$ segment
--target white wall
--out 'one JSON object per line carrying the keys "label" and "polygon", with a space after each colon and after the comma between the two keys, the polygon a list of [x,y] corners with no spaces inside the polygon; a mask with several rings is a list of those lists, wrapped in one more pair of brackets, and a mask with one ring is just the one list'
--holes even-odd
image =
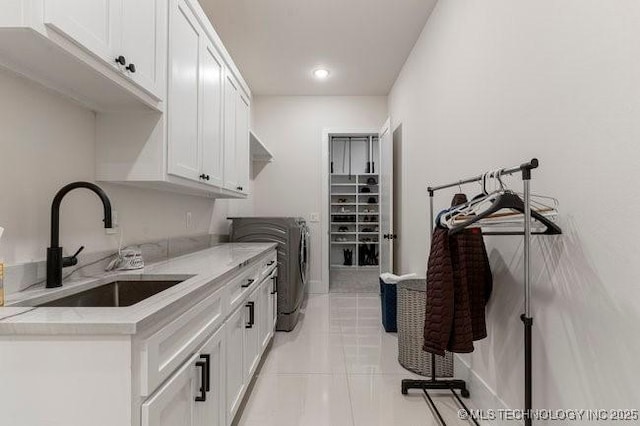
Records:
{"label": "white wall", "polygon": [[[403,272],[424,273],[427,250],[427,184],[443,183],[499,166],[509,166],[538,156],[542,167],[534,172],[533,191],[558,197],[561,204],[563,237],[537,237],[533,242],[534,380],[534,403],[536,407],[609,408],[638,408],[640,396],[636,378],[640,376],[640,273],[637,267],[640,232],[635,224],[640,197],[636,182],[640,174],[640,56],[638,51],[640,3],[634,0],[604,1],[586,0],[446,0],[438,3],[390,95],[389,103],[395,129],[402,122],[405,177],[403,184],[404,200],[401,235]],[[476,373],[511,407],[522,407],[522,326],[518,317],[522,310],[522,243],[517,237],[487,237],[496,286],[488,311],[489,338],[476,345],[476,352],[464,358]],[[451,192],[437,197],[439,208],[450,203]],[[516,189],[521,181],[511,180]],[[479,188],[470,188],[470,196]]]}
{"label": "white wall", "polygon": [[[377,129],[381,127],[387,116],[387,97],[328,97],[302,96],[280,97],[264,96],[254,97],[252,106],[254,118],[253,129],[274,154],[275,162],[266,166],[256,178],[254,203],[256,215],[273,216],[302,216],[309,220],[309,213],[323,213],[322,186],[322,131],[328,128],[370,128]],[[309,223],[311,230],[311,262],[310,291],[317,292],[322,288],[321,255],[321,223]]]}
{"label": "white wall", "polygon": [[[44,259],[49,242],[51,202],[55,194],[64,184],[79,180],[93,181],[95,174],[95,114],[59,96],[7,73],[0,73],[0,223],[6,230],[0,246],[0,256],[8,265]],[[109,195],[124,233],[124,243],[146,241],[175,236],[208,233],[227,234],[227,200],[212,201],[202,198],[100,183]],[[117,247],[117,237],[106,236],[102,224],[102,205],[92,192],[78,190],[68,195],[63,202],[61,213],[61,243],[69,252],[84,244],[88,253]],[[186,212],[192,212],[192,227],[186,228]]]}

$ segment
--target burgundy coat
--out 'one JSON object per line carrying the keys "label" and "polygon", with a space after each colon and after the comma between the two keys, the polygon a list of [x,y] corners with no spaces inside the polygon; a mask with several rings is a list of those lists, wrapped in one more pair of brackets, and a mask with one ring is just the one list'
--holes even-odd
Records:
{"label": "burgundy coat", "polygon": [[[486,338],[485,307],[491,294],[493,282],[488,258],[481,231],[477,228],[470,228],[450,237],[447,229],[437,227],[432,236],[431,250],[428,262],[427,281],[427,295],[423,350],[443,356],[446,350],[452,352],[465,353],[474,351],[473,341]],[[456,205],[466,201],[466,197],[457,194],[452,205]]]}

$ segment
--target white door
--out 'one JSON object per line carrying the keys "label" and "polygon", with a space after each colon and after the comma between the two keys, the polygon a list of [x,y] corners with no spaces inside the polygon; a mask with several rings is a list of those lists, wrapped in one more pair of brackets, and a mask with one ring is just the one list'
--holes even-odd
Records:
{"label": "white door", "polygon": [[224,376],[225,378],[225,331],[222,327],[207,341],[199,352],[199,359],[205,362],[205,366],[208,378],[205,382],[206,400],[195,403],[195,415],[197,426],[221,426],[225,425],[225,394],[226,396]]}
{"label": "white door", "polygon": [[244,354],[244,375],[245,383],[249,383],[253,373],[257,367],[260,353],[259,330],[259,288],[249,296],[245,305],[245,315]]}
{"label": "white door", "polygon": [[393,239],[397,238],[394,232],[393,211],[393,142],[392,133],[390,127],[390,119],[388,119],[382,128],[379,134],[380,152],[380,226],[380,230],[382,237],[380,240],[380,251],[379,256],[381,273],[389,272],[393,272]]}
{"label": "white door", "polygon": [[127,64],[121,68],[128,76],[158,99],[162,99],[162,89],[161,62],[166,60],[165,52],[166,47],[164,30],[165,26],[167,5],[166,0],[124,0],[122,4],[122,35],[121,54],[127,59]]}
{"label": "white door", "polygon": [[189,179],[199,181],[200,171],[199,116],[199,80],[202,34],[198,22],[184,0],[172,0],[172,4],[170,16],[170,31],[168,115],[168,169],[169,173]]}
{"label": "white door", "polygon": [[225,76],[224,103],[224,187],[231,190],[237,190],[238,185],[237,174],[236,145],[236,119],[237,109],[236,105],[238,98],[238,90],[236,82],[230,74]]}
{"label": "white door", "polygon": [[243,95],[239,95],[237,99],[236,126],[236,150],[237,190],[244,193],[248,193],[249,175],[250,171],[249,144],[249,101]]}
{"label": "white door", "polygon": [[194,414],[194,408],[196,392],[196,387],[199,387],[199,382],[200,375],[196,365],[198,355],[194,355],[191,359],[186,362],[157,392],[142,405],[142,426],[196,426]]}
{"label": "white door", "polygon": [[237,412],[241,402],[241,398],[245,388],[244,373],[244,343],[245,321],[245,315],[246,307],[240,306],[225,324],[226,340],[226,357],[227,361],[226,370],[226,413],[229,424]]}
{"label": "white door", "polygon": [[204,183],[222,188],[224,181],[224,153],[223,130],[223,102],[224,88],[223,63],[215,48],[211,43],[207,42],[203,46],[201,79],[202,93],[202,173],[206,176]]}
{"label": "white door", "polygon": [[44,21],[45,25],[64,35],[77,43],[91,53],[116,66],[115,58],[123,53],[118,52],[121,40],[121,14],[122,0],[45,0]]}

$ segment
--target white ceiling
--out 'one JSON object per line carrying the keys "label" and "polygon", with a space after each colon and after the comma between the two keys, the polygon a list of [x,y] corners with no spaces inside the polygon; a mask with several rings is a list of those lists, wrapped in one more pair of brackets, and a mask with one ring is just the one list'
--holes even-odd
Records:
{"label": "white ceiling", "polygon": [[[436,0],[199,0],[253,92],[260,95],[387,95],[426,22]],[[332,72],[327,81],[319,82],[312,77],[312,70],[324,66]]]}

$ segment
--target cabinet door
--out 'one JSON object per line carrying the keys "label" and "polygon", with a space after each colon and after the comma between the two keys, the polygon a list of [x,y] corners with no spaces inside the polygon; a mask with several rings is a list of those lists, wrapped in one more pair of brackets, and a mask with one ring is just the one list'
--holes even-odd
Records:
{"label": "cabinet door", "polygon": [[237,174],[236,145],[236,121],[238,90],[237,84],[231,75],[227,74],[225,78],[224,109],[224,187],[231,190],[237,190],[238,185]]}
{"label": "cabinet door", "polygon": [[191,359],[184,364],[159,390],[142,405],[142,426],[196,426],[194,414],[194,408],[196,392],[196,386],[199,386],[198,381],[198,376],[195,365],[198,355],[194,355]]}
{"label": "cabinet door", "polygon": [[208,384],[206,401],[199,402],[195,404],[195,412],[196,422],[198,426],[225,426],[225,384],[224,380],[225,368],[225,329],[221,328],[205,343],[199,352],[200,359],[205,361],[207,365]]}
{"label": "cabinet door", "polygon": [[250,168],[249,147],[249,121],[250,117],[249,102],[243,95],[239,95],[236,101],[236,156],[237,190],[244,193],[248,193],[248,189]]}
{"label": "cabinet door", "polygon": [[122,0],[45,0],[44,21],[45,25],[54,29],[77,43],[95,55],[115,66],[115,58],[118,54],[121,38],[121,12]]}
{"label": "cabinet door", "polygon": [[135,66],[135,72],[123,69],[128,76],[158,99],[162,99],[162,86],[163,80],[161,64],[165,61],[166,40],[166,21],[165,16],[167,8],[166,0],[124,0],[122,4],[122,46],[119,53],[127,59],[127,66]]}
{"label": "cabinet door", "polygon": [[222,106],[224,93],[223,86],[223,62],[212,43],[208,42],[203,45],[201,78],[202,96],[202,105],[201,109],[202,115],[202,164],[201,171],[207,175],[206,183],[213,186],[222,187],[224,183],[224,153],[223,130],[223,110]]}
{"label": "cabinet door", "polygon": [[200,70],[201,46],[203,35],[199,24],[184,0],[172,0],[170,13],[169,62],[168,127],[168,173],[193,180],[199,180],[200,170],[199,115],[199,89],[200,85],[199,76]]}
{"label": "cabinet door", "polygon": [[229,419],[229,423],[238,410],[245,387],[244,374],[244,343],[245,321],[245,313],[246,309],[243,305],[236,310],[229,319],[225,325],[226,337],[226,357],[227,361],[226,368],[226,393],[227,419]]}
{"label": "cabinet door", "polygon": [[271,334],[274,334],[277,321],[277,301],[278,295],[277,293],[278,289],[277,284],[278,286],[278,269],[276,268],[271,278],[271,285],[272,287],[270,293],[270,314]]}
{"label": "cabinet door", "polygon": [[246,304],[245,315],[245,321],[246,323],[244,337],[244,373],[245,383],[249,383],[254,372],[257,367],[260,355],[261,341],[259,341],[260,329],[260,290],[259,288],[250,295]]}
{"label": "cabinet door", "polygon": [[266,278],[260,288],[259,302],[260,322],[259,326],[260,328],[260,335],[259,339],[260,345],[260,353],[262,353],[270,341],[271,336],[272,316],[272,306],[271,299],[272,281],[270,278]]}

